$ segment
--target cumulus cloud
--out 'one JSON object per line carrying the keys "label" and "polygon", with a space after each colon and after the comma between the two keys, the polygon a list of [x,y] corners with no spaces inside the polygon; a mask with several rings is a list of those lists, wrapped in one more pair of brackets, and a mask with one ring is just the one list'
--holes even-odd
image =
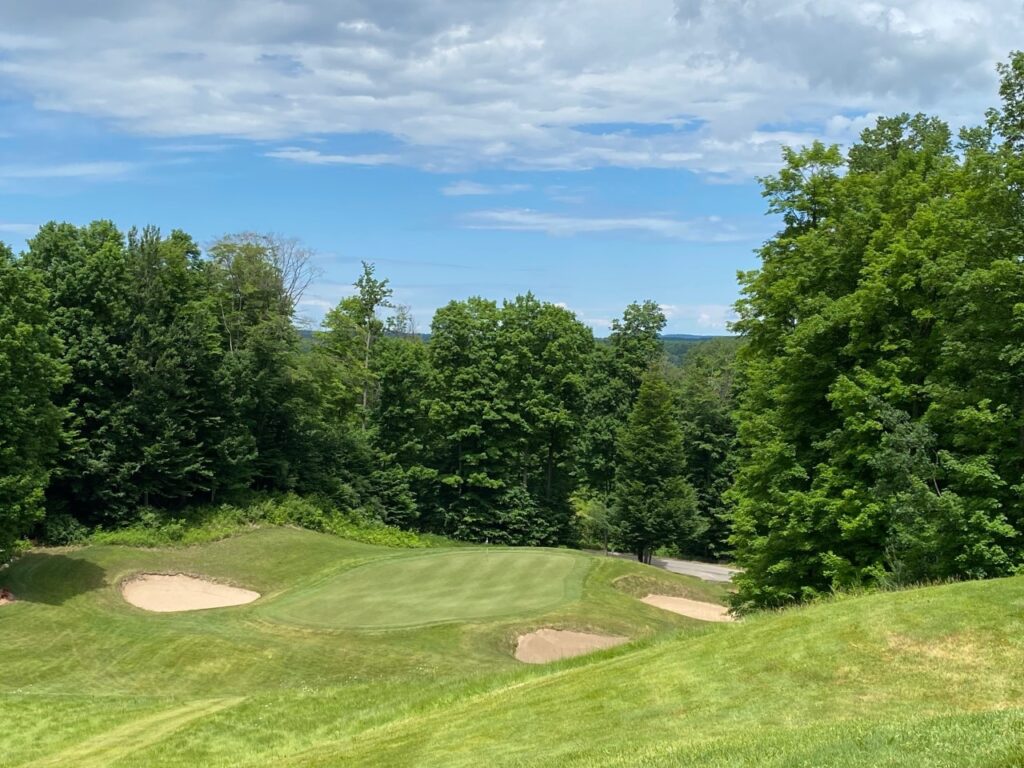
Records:
{"label": "cumulus cloud", "polygon": [[524,184],[507,184],[489,185],[467,180],[458,180],[443,187],[441,191],[443,195],[455,197],[462,196],[480,196],[510,194],[529,190],[531,186]]}
{"label": "cumulus cloud", "polygon": [[738,318],[732,305],[724,304],[663,304],[659,306],[667,319],[673,321],[688,321],[699,328],[710,332],[723,333],[727,331],[729,323],[733,322]]}
{"label": "cumulus cloud", "polygon": [[320,165],[365,165],[372,166],[398,163],[399,159],[396,155],[379,153],[375,154],[360,154],[350,155],[322,153],[316,150],[293,147],[287,147],[265,153],[268,157],[292,161],[303,164]]}
{"label": "cumulus cloud", "polygon": [[[137,134],[172,138],[225,137],[286,142],[310,136],[367,133],[388,135],[403,148],[399,155],[350,156],[445,170],[482,167],[572,169],[606,166],[685,168],[727,179],[772,169],[781,144],[822,136],[847,141],[867,113],[940,108],[949,118],[977,119],[995,97],[994,64],[1024,39],[1020,0],[949,0],[940,4],[924,0],[635,0],[505,1],[443,0],[262,0],[216,3],[193,0],[160,4],[107,0],[84,3],[0,0],[5,25],[0,37],[0,80],[42,109],[84,114],[111,121]],[[284,159],[325,164],[349,163],[348,155],[321,155],[293,148]],[[587,125],[667,126],[657,131],[588,132]]]}
{"label": "cumulus cloud", "polygon": [[593,217],[566,215],[528,209],[500,209],[471,212],[462,219],[465,228],[531,232],[541,232],[554,236],[619,232],[639,232],[666,238],[698,242],[739,242],[749,240],[751,234],[738,230],[734,224],[723,221],[716,216],[685,220],[662,215]]}

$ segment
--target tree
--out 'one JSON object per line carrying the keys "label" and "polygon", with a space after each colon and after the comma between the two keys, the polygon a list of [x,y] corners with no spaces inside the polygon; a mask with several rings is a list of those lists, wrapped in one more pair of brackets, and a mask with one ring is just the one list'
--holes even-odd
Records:
{"label": "tree", "polygon": [[[1009,574],[1021,562],[1024,489],[1019,480],[1024,462],[1024,340],[1020,297],[1024,295],[1022,161],[1015,141],[1017,95],[1024,93],[1019,54],[1003,71],[1004,111],[992,110],[987,126],[962,131],[958,153],[945,123],[922,115],[880,118],[847,153],[844,174],[833,152],[809,174],[796,174],[796,166],[826,154],[814,148],[787,156],[787,171],[764,184],[771,209],[783,214],[783,229],[762,248],[762,269],[744,275],[737,328],[749,338],[741,353],[746,385],[738,415],[740,465],[732,492],[735,556],[745,572],[737,578],[742,605],[777,605],[845,587],[929,578]],[[813,218],[803,214],[811,197],[816,199]]]}
{"label": "tree", "polygon": [[569,497],[575,487],[576,446],[584,408],[582,369],[593,345],[591,333],[571,313],[527,294],[499,306],[480,297],[449,304],[435,314],[429,347],[430,379],[429,417],[436,453],[423,463],[437,470],[440,507],[446,512],[445,531],[461,538],[517,544],[549,544],[569,542],[575,533]]}
{"label": "tree", "polygon": [[299,470],[306,458],[307,438],[301,427],[305,410],[299,367],[299,337],[293,323],[299,288],[304,287],[308,259],[290,250],[286,259],[276,237],[246,234],[221,237],[209,249],[213,301],[221,323],[224,355],[219,377],[233,417],[241,426],[243,438],[230,442],[231,456],[225,456],[225,463],[234,466],[239,477],[263,489],[287,490],[295,487]]}
{"label": "tree", "polygon": [[618,447],[619,463],[616,470],[614,496],[617,539],[637,555],[638,561],[649,563],[654,549],[660,546],[686,547],[686,542],[701,535],[706,525],[698,513],[696,494],[687,479],[687,470],[683,458],[683,437],[673,405],[672,392],[661,370],[654,366],[643,377],[637,399],[626,425],[619,434]]}
{"label": "tree", "polygon": [[597,346],[585,370],[585,425],[579,437],[579,473],[587,486],[605,495],[611,492],[615,474],[617,435],[625,423],[638,394],[641,380],[649,367],[662,361],[663,351],[659,336],[666,323],[665,315],[657,303],[648,300],[626,306],[622,320],[614,319],[608,346]]}
{"label": "tree", "polygon": [[0,565],[10,558],[14,541],[44,516],[44,493],[48,485],[62,431],[63,411],[52,402],[68,373],[60,361],[61,351],[48,310],[48,297],[41,274],[16,259],[8,247],[0,242]]}
{"label": "tree", "polygon": [[729,338],[720,338],[702,342],[688,353],[681,367],[672,372],[672,383],[683,436],[683,455],[689,479],[697,494],[699,514],[707,526],[703,536],[686,541],[687,548],[679,552],[686,556],[721,558],[728,552],[728,539],[731,532],[730,516],[724,496],[732,482],[736,467],[736,428],[734,413],[742,379],[735,359],[742,340]]}
{"label": "tree", "polygon": [[48,309],[63,350],[63,361],[70,372],[54,402],[69,413],[61,461],[55,468],[46,496],[49,511],[69,513],[87,524],[122,522],[132,515],[138,500],[133,478],[141,464],[131,400],[132,380],[129,364],[132,280],[123,235],[108,221],[97,221],[85,227],[53,223],[45,224],[29,244],[24,264],[40,273],[49,290]]}
{"label": "tree", "polygon": [[583,369],[594,345],[592,332],[564,308],[540,301],[530,293],[503,304],[496,341],[499,352],[497,367],[500,399],[507,403],[509,459],[507,483],[518,483],[532,498],[554,542],[571,539],[573,514],[569,498],[575,487],[576,450],[585,406]]}
{"label": "tree", "polygon": [[129,351],[126,359],[132,383],[130,401],[139,451],[139,466],[133,478],[143,504],[180,504],[225,485],[238,488],[237,473],[222,464],[222,448],[241,438],[217,376],[224,356],[208,273],[200,262],[200,248],[184,233],[176,230],[165,240],[157,229],[149,226],[141,231],[131,230],[127,238],[128,271],[132,284]]}
{"label": "tree", "polygon": [[385,324],[378,314],[381,309],[394,307],[390,300],[393,292],[387,279],[379,280],[374,277],[375,269],[373,264],[362,262],[362,274],[354,283],[357,293],[341,302],[338,309],[348,316],[359,333],[362,352],[362,370],[363,374],[361,403],[363,428],[367,426],[371,401],[371,392],[374,382],[371,360],[374,345],[384,332]]}
{"label": "tree", "polygon": [[391,488],[407,489],[409,498],[400,494],[385,506],[384,521],[429,531],[444,530],[444,514],[439,497],[438,476],[435,461],[440,449],[429,413],[432,375],[427,345],[417,336],[406,334],[385,336],[378,341],[374,361],[374,375],[379,384],[379,393],[372,415],[374,445],[380,455],[381,468],[376,471],[385,474],[377,480],[389,479]]}

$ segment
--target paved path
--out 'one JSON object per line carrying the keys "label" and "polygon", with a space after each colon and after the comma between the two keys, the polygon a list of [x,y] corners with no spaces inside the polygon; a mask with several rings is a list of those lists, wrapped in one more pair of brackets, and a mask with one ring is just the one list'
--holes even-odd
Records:
{"label": "paved path", "polygon": [[[740,571],[738,569],[721,565],[670,558],[652,557],[651,566],[658,567],[675,573],[692,576],[708,581],[721,582],[729,582],[734,574]],[[636,560],[634,555],[623,553],[609,552],[608,555],[625,559]],[[590,550],[594,554],[603,556],[603,552]]]}

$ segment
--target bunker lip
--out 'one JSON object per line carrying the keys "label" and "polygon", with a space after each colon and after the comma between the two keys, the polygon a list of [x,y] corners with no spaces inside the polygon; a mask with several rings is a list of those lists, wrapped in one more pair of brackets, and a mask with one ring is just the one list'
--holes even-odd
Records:
{"label": "bunker lip", "polygon": [[656,594],[649,594],[640,600],[652,606],[702,621],[719,622],[733,622],[734,618],[725,606],[679,597]]}
{"label": "bunker lip", "polygon": [[541,664],[581,655],[595,651],[616,646],[629,641],[627,637],[606,635],[548,628],[543,628],[519,636],[515,652],[515,658],[524,663]]}
{"label": "bunker lip", "polygon": [[254,591],[226,585],[202,578],[179,573],[175,574],[141,573],[123,582],[121,588],[123,598],[133,606],[152,612],[183,612],[244,605],[259,598],[260,594]]}

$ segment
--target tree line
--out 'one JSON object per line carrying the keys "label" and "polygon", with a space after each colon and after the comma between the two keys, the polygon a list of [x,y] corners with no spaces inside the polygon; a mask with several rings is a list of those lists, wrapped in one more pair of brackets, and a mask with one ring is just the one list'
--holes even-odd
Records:
{"label": "tree line", "polygon": [[[585,511],[596,498],[617,513],[615,542],[646,558],[658,546],[711,554],[724,548],[719,473],[711,457],[693,478],[683,445],[700,455],[707,432],[727,442],[735,432],[730,423],[707,421],[689,403],[724,396],[707,371],[730,367],[734,356],[727,341],[716,355],[695,355],[692,371],[668,365],[658,338],[666,319],[655,302],[630,304],[604,344],[569,311],[528,294],[500,303],[480,298],[452,302],[436,311],[427,339],[413,331],[407,308],[393,305],[391,284],[366,263],[348,295],[328,315],[307,341],[295,327],[296,304],[313,277],[310,252],[293,240],[249,233],[223,237],[203,250],[181,230],[165,236],[153,227],[121,233],[108,221],[83,226],[51,223],[42,227],[21,255],[0,248],[0,399],[0,547],[8,553],[18,535],[58,541],[67,529],[128,526],[154,511],[171,519],[194,506],[289,492],[307,495],[344,513],[468,541],[524,545],[580,545],[593,539]],[[651,442],[668,435],[664,450]]]}

